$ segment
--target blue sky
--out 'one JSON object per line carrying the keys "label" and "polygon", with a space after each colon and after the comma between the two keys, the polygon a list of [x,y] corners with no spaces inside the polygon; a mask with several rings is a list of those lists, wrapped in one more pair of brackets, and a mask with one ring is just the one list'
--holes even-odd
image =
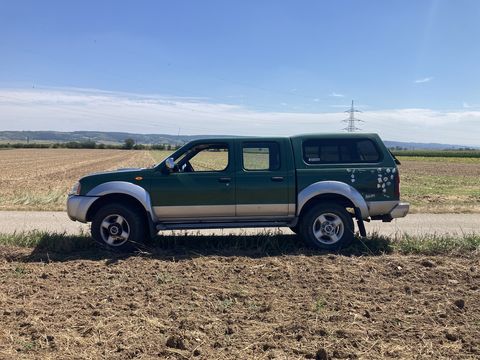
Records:
{"label": "blue sky", "polygon": [[383,137],[394,140],[429,141],[480,145],[480,45],[480,2],[475,0],[443,1],[175,1],[18,1],[0,2],[0,130],[123,130],[119,126],[133,132],[177,132],[180,126],[183,133],[289,134],[293,132],[334,131],[341,129],[342,112],[354,98],[362,113],[364,131],[379,132]]}

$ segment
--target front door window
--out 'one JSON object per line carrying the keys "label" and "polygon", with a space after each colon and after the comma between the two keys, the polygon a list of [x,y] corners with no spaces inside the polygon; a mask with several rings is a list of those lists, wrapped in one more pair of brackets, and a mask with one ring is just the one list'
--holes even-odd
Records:
{"label": "front door window", "polygon": [[177,220],[188,221],[192,219],[196,221],[214,218],[233,218],[235,214],[235,180],[233,170],[231,147],[233,143],[223,142],[206,142],[195,144],[184,152],[176,155],[174,169],[170,172],[159,172],[153,181],[151,195],[155,213],[159,219],[167,221]]}
{"label": "front door window", "polygon": [[229,153],[227,144],[201,144],[193,147],[181,155],[176,161],[176,166],[174,170],[176,172],[221,172],[227,169],[229,162]]}

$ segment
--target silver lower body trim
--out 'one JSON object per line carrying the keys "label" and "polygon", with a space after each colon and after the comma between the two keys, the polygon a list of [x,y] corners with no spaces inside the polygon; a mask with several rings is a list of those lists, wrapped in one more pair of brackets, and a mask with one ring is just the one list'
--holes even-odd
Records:
{"label": "silver lower body trim", "polygon": [[185,222],[174,222],[157,224],[156,229],[157,231],[166,230],[198,229],[214,229],[237,228],[252,228],[275,227],[288,227],[295,226],[297,222],[295,218],[280,218],[276,220],[271,218],[264,221],[257,220],[259,219],[248,221],[238,221],[240,220],[230,222],[226,221],[218,222],[197,222],[193,223]]}
{"label": "silver lower body trim", "polygon": [[235,216],[235,205],[193,205],[189,206],[154,206],[153,210],[155,214],[160,221],[167,219],[174,219],[197,218],[220,217],[226,217]]}
{"label": "silver lower body trim", "polygon": [[[238,204],[236,207],[236,216],[285,216],[289,215],[291,210],[292,204]],[[295,206],[295,204],[292,205]]]}
{"label": "silver lower body trim", "polygon": [[171,220],[177,220],[192,219],[200,221],[207,220],[213,218],[221,220],[226,220],[238,218],[286,217],[294,215],[295,204],[241,204],[239,205],[204,205],[182,206],[154,206],[153,210],[156,216],[160,221]]}
{"label": "silver lower body trim", "polygon": [[87,222],[86,217],[88,211],[90,207],[99,197],[84,196],[74,195],[70,195],[67,200],[67,213],[70,219],[75,221],[79,221],[84,223]]}

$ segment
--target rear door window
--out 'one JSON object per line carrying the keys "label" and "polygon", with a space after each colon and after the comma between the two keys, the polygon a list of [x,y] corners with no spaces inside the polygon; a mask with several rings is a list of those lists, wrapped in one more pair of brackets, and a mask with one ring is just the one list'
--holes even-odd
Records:
{"label": "rear door window", "polygon": [[243,168],[248,171],[272,171],[280,169],[280,155],[279,144],[275,142],[246,142],[242,144]]}

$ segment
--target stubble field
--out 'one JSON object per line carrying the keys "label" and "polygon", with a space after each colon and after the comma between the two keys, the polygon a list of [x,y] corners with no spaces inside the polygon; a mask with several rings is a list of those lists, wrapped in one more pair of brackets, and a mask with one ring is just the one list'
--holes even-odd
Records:
{"label": "stubble field", "polygon": [[68,149],[15,149],[0,151],[0,209],[5,210],[65,210],[65,203],[68,192],[76,181],[81,177],[89,173],[131,167],[151,166],[154,162],[149,152],[145,151],[104,150],[86,149],[76,150]]}
{"label": "stubble field", "polygon": [[480,213],[480,158],[427,157],[399,157],[402,163],[400,167],[402,199],[411,203],[413,212],[438,213]]}
{"label": "stubble field", "polygon": [[[65,210],[66,195],[73,184],[82,176],[92,172],[114,169],[124,167],[144,167],[160,161],[171,153],[167,151],[84,150],[60,149],[17,149],[0,151],[0,210]],[[480,213],[480,158],[420,157],[399,157],[402,163],[400,167],[401,179],[402,200],[411,202],[411,212],[444,213],[458,213],[466,212]],[[202,158],[198,166],[209,168],[220,162],[224,162],[224,152],[210,152],[210,158]]]}

